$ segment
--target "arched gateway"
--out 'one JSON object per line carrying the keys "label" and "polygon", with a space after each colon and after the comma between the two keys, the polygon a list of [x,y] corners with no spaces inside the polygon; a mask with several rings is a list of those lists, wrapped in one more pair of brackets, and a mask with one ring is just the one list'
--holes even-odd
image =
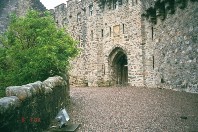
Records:
{"label": "arched gateway", "polygon": [[110,77],[111,75],[113,85],[124,85],[128,84],[128,77],[127,56],[125,52],[122,48],[117,47],[110,53],[109,58]]}

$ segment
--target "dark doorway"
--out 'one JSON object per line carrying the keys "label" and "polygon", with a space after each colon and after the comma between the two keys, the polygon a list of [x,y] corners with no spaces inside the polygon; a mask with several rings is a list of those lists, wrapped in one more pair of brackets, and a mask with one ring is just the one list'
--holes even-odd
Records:
{"label": "dark doorway", "polygon": [[118,48],[114,49],[110,55],[111,65],[111,71],[112,71],[111,73],[113,84],[122,85],[127,85],[128,83],[128,70],[127,61],[127,57],[123,50],[121,48]]}

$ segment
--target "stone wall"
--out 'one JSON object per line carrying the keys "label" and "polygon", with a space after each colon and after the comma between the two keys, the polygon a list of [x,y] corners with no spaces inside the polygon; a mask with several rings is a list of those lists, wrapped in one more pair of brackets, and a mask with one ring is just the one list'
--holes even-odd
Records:
{"label": "stone wall", "polygon": [[46,80],[42,82],[39,81],[25,85],[21,86],[11,86],[6,88],[6,93],[7,97],[1,98],[0,101],[0,131],[5,132],[3,131],[10,132],[29,132],[42,131],[48,127],[49,125],[51,120],[54,119],[57,114],[61,108],[67,107],[67,106],[69,99],[69,87],[68,83],[63,80],[60,76],[54,76],[56,77],[51,77]]}
{"label": "stone wall", "polygon": [[[55,18],[59,26],[66,27],[68,31],[75,39],[79,41],[79,48],[81,49],[81,53],[78,58],[72,61],[73,68],[70,73],[70,85],[85,86],[85,85],[92,86],[103,86],[113,84],[112,78],[113,79],[111,62],[109,61],[111,52],[116,48],[122,49],[127,54],[128,62],[128,84],[135,86],[143,86],[142,61],[142,50],[141,42],[142,44],[141,31],[141,14],[140,1],[135,2],[124,0],[123,1],[122,5],[118,5],[118,8],[109,10],[107,6],[103,11],[98,7],[98,3],[93,0],[86,0],[81,1],[75,0],[71,0],[67,2],[67,6],[60,5],[55,8]],[[90,7],[93,6],[92,16],[90,14]],[[118,28],[118,34],[114,33],[115,28]]]}
{"label": "stone wall", "polygon": [[[197,21],[198,16],[197,13],[198,2],[195,0],[122,0],[122,4],[110,9],[106,5],[103,11],[98,6],[97,1],[93,0],[69,0],[67,5],[55,7],[55,20],[59,21],[58,25],[66,28],[71,35],[77,40],[79,40],[79,48],[81,48],[81,54],[72,63],[73,68],[70,73],[71,74],[70,79],[71,85],[84,86],[106,86],[118,84],[120,78],[119,71],[126,66],[127,68],[127,75],[121,77],[127,77],[126,83],[132,86],[139,86],[154,87],[169,88],[183,91],[196,92],[198,91],[197,84],[198,69],[197,64],[197,26],[198,26]],[[121,63],[124,55],[127,59],[127,61],[123,68],[118,65]],[[90,6],[93,5],[92,15],[90,15]]]}
{"label": "stone wall", "polygon": [[145,63],[146,63],[145,67],[147,75],[145,80],[148,87],[161,87],[190,92],[198,92],[198,80],[197,82],[198,74],[198,49],[198,22],[197,24],[198,18],[198,2],[194,2],[189,0],[186,4],[186,7],[182,7],[177,3],[175,3],[174,13],[168,12],[165,20],[161,20],[158,16],[156,24],[152,24],[145,20],[146,42],[144,46],[145,52]]}

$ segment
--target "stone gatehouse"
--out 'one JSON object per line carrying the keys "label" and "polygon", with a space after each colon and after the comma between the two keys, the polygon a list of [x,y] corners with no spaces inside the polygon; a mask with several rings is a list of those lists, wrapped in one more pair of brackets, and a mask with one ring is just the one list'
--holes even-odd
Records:
{"label": "stone gatehouse", "polygon": [[54,11],[55,19],[59,27],[65,27],[74,38],[79,41],[79,47],[81,50],[79,57],[72,61],[72,67],[70,81],[71,85],[84,86],[99,86],[122,85],[156,87],[168,88],[173,89],[192,92],[198,92],[198,67],[197,63],[198,51],[198,2],[195,0],[114,0],[110,7],[105,5],[104,8],[100,8],[96,0],[68,0],[66,4],[62,4],[56,7]]}

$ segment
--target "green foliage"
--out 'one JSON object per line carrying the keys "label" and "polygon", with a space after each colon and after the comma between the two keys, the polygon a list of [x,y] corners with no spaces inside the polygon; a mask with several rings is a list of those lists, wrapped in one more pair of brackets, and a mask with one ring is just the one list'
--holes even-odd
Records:
{"label": "green foliage", "polygon": [[15,15],[11,15],[11,21],[7,31],[0,39],[4,47],[0,47],[0,87],[4,87],[12,85],[20,85],[40,80],[42,81],[51,76],[63,74],[69,69],[69,61],[78,54],[77,42],[70,37],[69,34],[62,29],[57,28],[52,16],[51,16],[49,12],[41,13],[30,9],[25,17],[19,17]]}

